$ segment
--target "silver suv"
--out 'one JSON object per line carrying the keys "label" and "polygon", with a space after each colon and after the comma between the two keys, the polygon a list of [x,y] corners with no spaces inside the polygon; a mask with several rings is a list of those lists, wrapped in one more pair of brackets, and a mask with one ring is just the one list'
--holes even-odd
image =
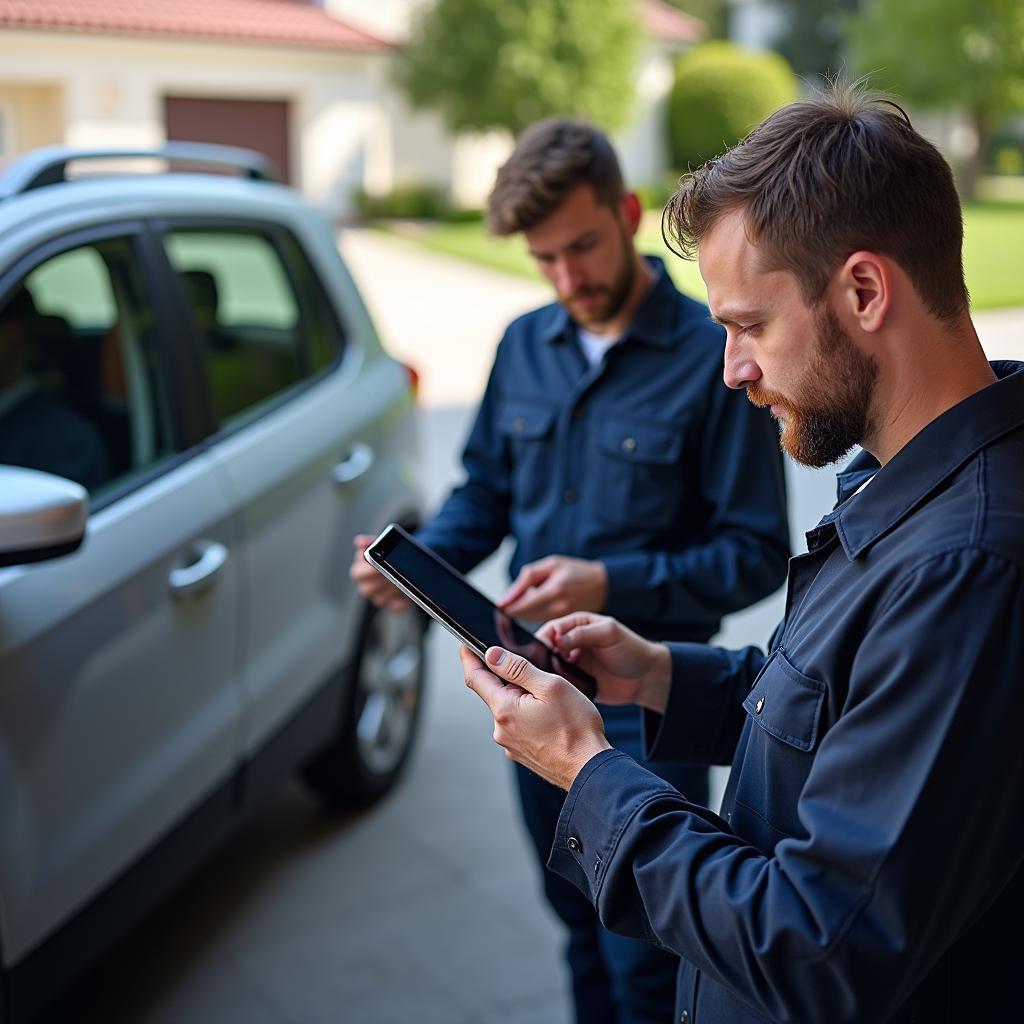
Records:
{"label": "silver suv", "polygon": [[[297,765],[313,790],[332,803],[365,803],[382,795],[397,778],[415,736],[423,678],[423,621],[415,614],[377,616],[358,599],[347,575],[355,530],[367,522],[415,522],[420,509],[413,418],[415,376],[384,353],[326,222],[291,190],[269,181],[256,153],[178,143],[151,153],[99,153],[52,149],[28,154],[0,175],[0,567],[0,938],[3,992],[0,1021],[25,1020],[169,890],[283,772]],[[188,161],[190,173],[167,173],[177,161]],[[148,161],[125,173],[126,157]]]}

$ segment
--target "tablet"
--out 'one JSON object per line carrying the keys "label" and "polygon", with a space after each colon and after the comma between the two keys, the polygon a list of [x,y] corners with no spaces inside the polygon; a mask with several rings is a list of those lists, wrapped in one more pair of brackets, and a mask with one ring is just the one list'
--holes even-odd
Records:
{"label": "tablet", "polygon": [[389,524],[364,552],[365,559],[426,612],[482,658],[488,647],[499,646],[521,655],[542,670],[564,676],[592,700],[596,692],[596,681],[586,672],[567,661],[537,638],[534,634],[497,607],[457,571],[395,524]]}

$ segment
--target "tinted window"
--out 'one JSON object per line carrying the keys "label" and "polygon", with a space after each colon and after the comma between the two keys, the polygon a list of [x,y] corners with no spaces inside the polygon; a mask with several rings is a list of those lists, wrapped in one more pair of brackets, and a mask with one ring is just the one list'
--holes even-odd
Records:
{"label": "tinted window", "polygon": [[226,229],[183,229],[169,233],[165,239],[169,260],[181,279],[208,372],[218,423],[228,426],[258,409],[263,403],[313,376],[336,357],[338,350],[337,330],[313,273],[294,240],[282,235],[280,248],[270,236],[257,231]]}
{"label": "tinted window", "polygon": [[134,245],[130,239],[112,239],[71,249],[43,261],[0,299],[0,462],[43,470],[72,479],[86,486],[94,496],[149,469],[172,452],[169,412],[155,345],[154,318],[145,294]]}

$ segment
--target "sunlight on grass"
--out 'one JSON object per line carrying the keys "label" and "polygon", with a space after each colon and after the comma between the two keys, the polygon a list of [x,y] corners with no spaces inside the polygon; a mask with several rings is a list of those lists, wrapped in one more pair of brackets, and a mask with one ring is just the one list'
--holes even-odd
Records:
{"label": "sunlight on grass", "polygon": [[[980,310],[1024,306],[1024,276],[1021,272],[1021,255],[1024,251],[1024,203],[991,201],[964,205],[965,236],[964,264],[973,309]],[[454,224],[419,224],[388,229],[427,248],[483,266],[537,280],[541,279],[526,251],[522,238],[490,238],[481,222]],[[660,232],[660,213],[648,212],[638,235],[638,248],[644,253],[661,256],[680,290],[704,301],[706,293],[695,262],[681,260],[665,249]]]}

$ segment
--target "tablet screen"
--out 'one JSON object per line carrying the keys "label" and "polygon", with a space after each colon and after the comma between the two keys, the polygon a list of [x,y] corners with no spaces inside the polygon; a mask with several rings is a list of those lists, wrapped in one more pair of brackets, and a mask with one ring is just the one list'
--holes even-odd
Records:
{"label": "tablet screen", "polygon": [[566,661],[540,641],[526,628],[498,608],[460,574],[399,528],[393,526],[387,528],[367,550],[372,564],[392,570],[398,582],[405,582],[408,593],[431,615],[470,643],[481,654],[489,646],[499,646],[522,655],[542,670],[559,674],[570,680],[589,697],[593,697],[597,685],[589,675]]}

